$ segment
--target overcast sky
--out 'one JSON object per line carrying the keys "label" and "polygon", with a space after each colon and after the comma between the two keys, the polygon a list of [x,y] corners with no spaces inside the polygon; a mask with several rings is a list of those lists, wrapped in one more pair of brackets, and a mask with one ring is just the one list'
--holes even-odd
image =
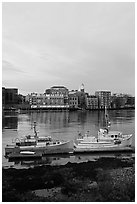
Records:
{"label": "overcast sky", "polygon": [[20,93],[25,94],[35,92],[44,93],[45,89],[49,88],[54,85],[65,85],[69,90],[74,89],[78,89],[83,82],[85,86],[85,91],[94,94],[96,90],[109,90],[113,93],[128,93],[134,95],[135,87],[135,54],[134,50],[135,44],[135,18],[134,3],[74,3],[27,3],[3,3],[2,10],[2,40],[3,44],[2,53],[3,63],[2,76],[3,86],[8,87],[17,87]]}

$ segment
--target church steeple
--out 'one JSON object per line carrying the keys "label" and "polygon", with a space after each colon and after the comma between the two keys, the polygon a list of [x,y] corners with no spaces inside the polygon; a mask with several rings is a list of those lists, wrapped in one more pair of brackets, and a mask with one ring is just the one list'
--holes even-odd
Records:
{"label": "church steeple", "polygon": [[84,92],[84,84],[82,82],[80,89],[81,92]]}

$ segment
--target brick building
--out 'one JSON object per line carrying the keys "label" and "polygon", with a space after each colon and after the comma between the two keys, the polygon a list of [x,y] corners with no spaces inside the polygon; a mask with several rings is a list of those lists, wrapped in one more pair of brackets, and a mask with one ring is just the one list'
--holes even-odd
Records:
{"label": "brick building", "polygon": [[2,103],[3,107],[14,106],[16,104],[18,104],[18,89],[16,88],[8,88],[2,87]]}
{"label": "brick building", "polygon": [[76,91],[73,91],[73,90],[69,92],[69,108],[72,109],[78,109],[78,97],[76,93]]}
{"label": "brick building", "polygon": [[98,108],[100,109],[104,109],[105,105],[107,108],[111,108],[111,92],[109,91],[97,91],[96,90],[95,95],[98,99]]}
{"label": "brick building", "polygon": [[98,98],[97,97],[93,95],[90,95],[86,97],[86,106],[88,110],[93,110],[98,109]]}

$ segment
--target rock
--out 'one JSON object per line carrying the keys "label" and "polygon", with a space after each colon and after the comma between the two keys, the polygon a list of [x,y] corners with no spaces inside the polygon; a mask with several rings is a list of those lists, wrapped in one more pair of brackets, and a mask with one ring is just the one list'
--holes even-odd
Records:
{"label": "rock", "polygon": [[88,188],[91,189],[97,189],[98,187],[98,185],[96,181],[91,182],[93,183],[88,184]]}

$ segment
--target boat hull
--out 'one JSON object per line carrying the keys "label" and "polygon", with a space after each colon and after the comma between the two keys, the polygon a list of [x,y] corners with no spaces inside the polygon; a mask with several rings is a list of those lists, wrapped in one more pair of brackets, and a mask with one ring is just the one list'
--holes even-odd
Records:
{"label": "boat hull", "polygon": [[103,152],[130,152],[128,151],[134,152],[135,151],[133,147],[118,147],[104,148],[105,147],[101,148],[93,148],[79,147],[81,148],[77,147],[75,148],[74,149],[74,153],[88,153]]}
{"label": "boat hull", "polygon": [[73,141],[66,141],[68,142],[63,142],[59,144],[51,145],[40,144],[32,146],[33,145],[29,146],[18,146],[20,147],[14,146],[6,146],[5,149],[5,156],[7,156],[11,154],[11,153],[14,154],[20,154],[20,152],[25,151],[35,152],[37,155],[37,153],[41,153],[42,155],[53,154],[58,154],[69,153],[73,151]]}

